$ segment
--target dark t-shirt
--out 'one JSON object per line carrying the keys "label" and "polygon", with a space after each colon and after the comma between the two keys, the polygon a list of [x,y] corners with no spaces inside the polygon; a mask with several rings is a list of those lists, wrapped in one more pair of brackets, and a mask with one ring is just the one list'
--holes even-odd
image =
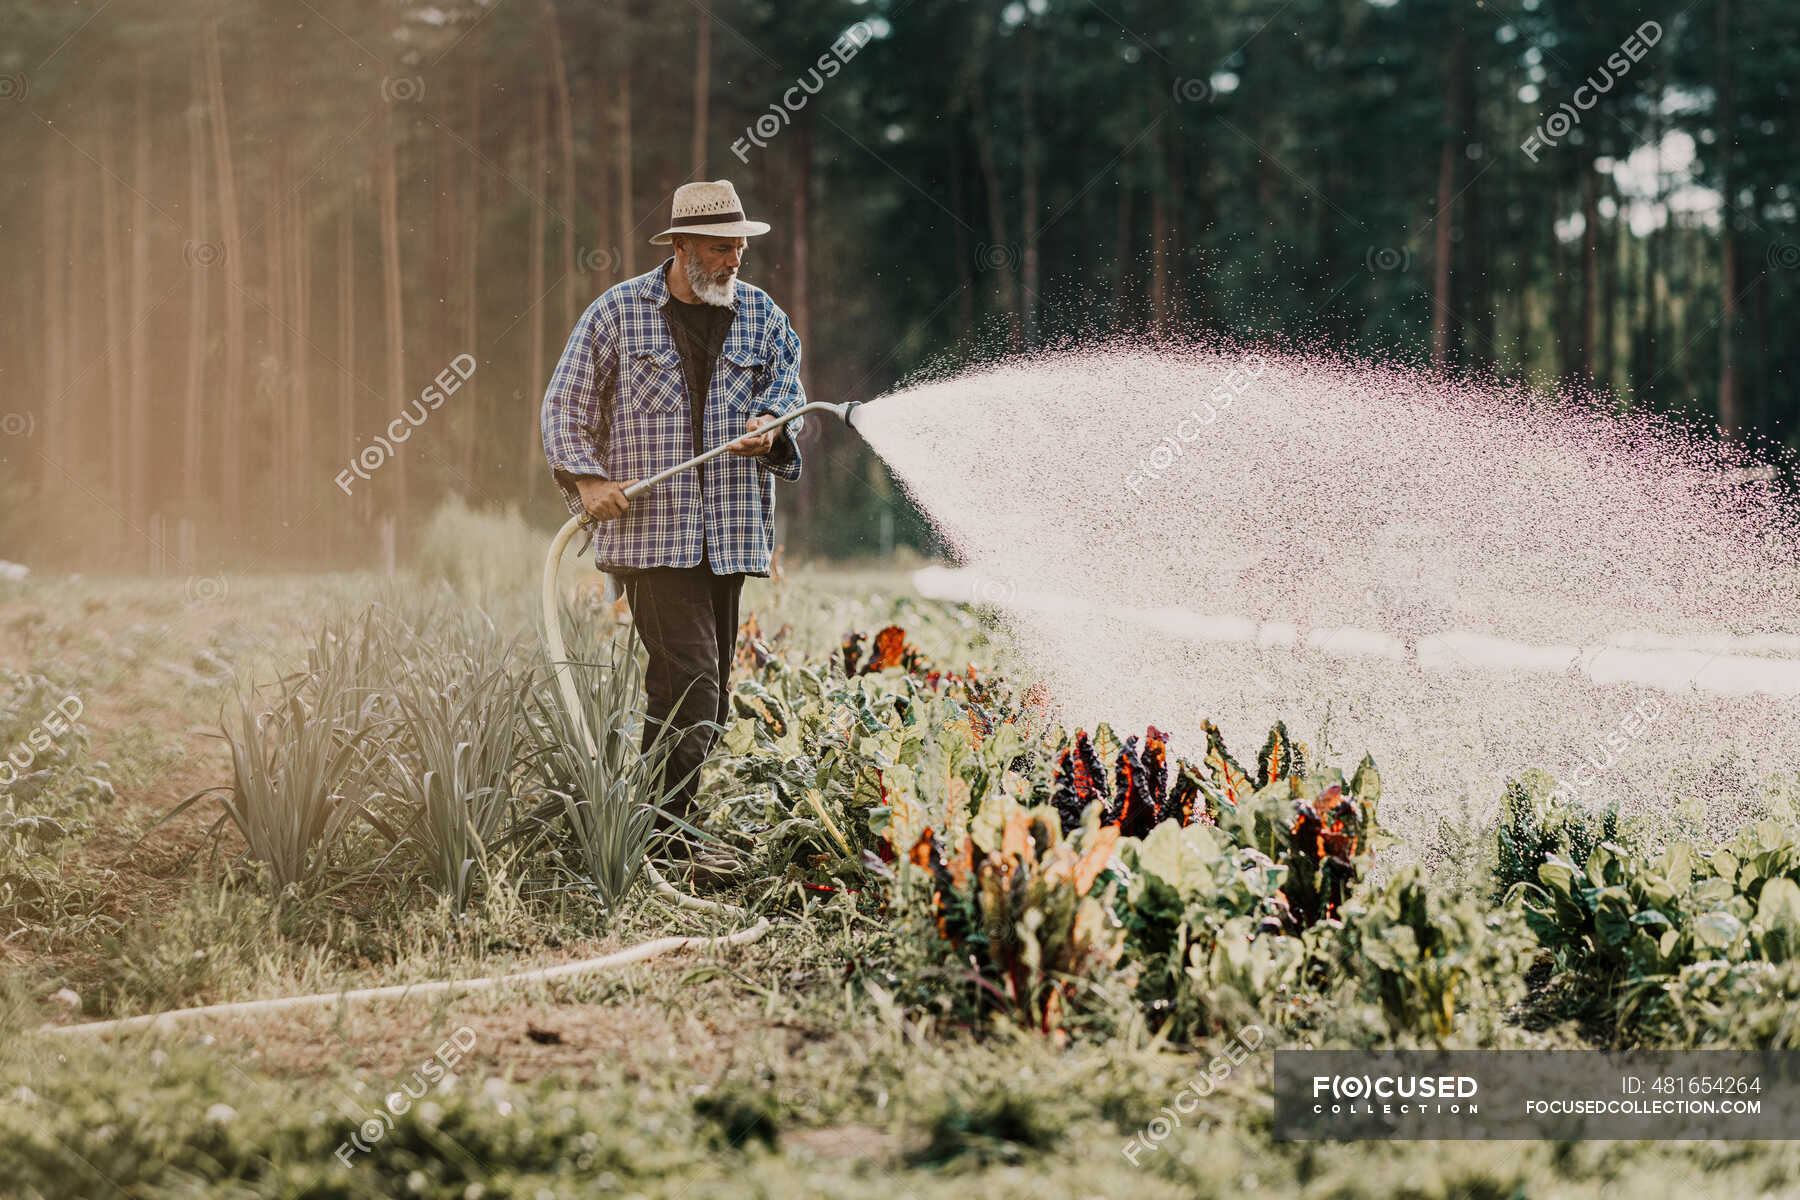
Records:
{"label": "dark t-shirt", "polygon": [[[690,397],[705,397],[722,347],[736,313],[734,308],[701,303],[691,304],[680,300],[671,293],[662,311],[682,359]],[[765,460],[772,466],[784,465],[792,460],[794,448],[788,429],[784,425]],[[690,405],[695,455],[704,450],[703,427],[704,400]],[[696,470],[704,472],[704,464]]]}
{"label": "dark t-shirt", "polygon": [[[735,313],[735,308],[701,303],[690,305],[671,294],[662,310],[681,357],[687,384],[690,405],[693,454],[697,455],[704,450],[703,421],[705,403],[692,399],[707,396],[716,363]],[[701,558],[695,569],[706,569],[708,565],[707,549],[703,537]],[[706,463],[692,469],[702,474],[702,487]]]}
{"label": "dark t-shirt", "polygon": [[[700,454],[704,448],[702,426],[704,410],[703,398],[707,396],[716,363],[735,313],[733,308],[702,303],[692,304],[682,301],[671,294],[662,311],[681,357],[687,384],[692,426],[693,454]],[[698,470],[704,472],[704,463]]]}

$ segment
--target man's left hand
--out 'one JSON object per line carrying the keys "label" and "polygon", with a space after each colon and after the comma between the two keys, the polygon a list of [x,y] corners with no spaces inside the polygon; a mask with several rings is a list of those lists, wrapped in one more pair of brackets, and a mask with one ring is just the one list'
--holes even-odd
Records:
{"label": "man's left hand", "polygon": [[766,433],[757,435],[756,430],[775,423],[777,418],[766,415],[755,415],[746,420],[746,435],[731,444],[728,449],[729,453],[742,456],[757,457],[769,454],[774,448],[775,440],[779,433],[779,428],[773,429]]}

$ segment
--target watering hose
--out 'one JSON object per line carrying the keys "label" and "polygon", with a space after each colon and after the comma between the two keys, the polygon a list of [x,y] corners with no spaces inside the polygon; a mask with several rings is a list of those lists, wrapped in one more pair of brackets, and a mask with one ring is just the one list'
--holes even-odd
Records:
{"label": "watering hose", "polygon": [[[585,513],[571,517],[552,540],[546,558],[541,589],[545,637],[560,693],[568,711],[574,716],[589,756],[598,756],[598,746],[589,728],[568,665],[557,601],[557,581],[561,560],[568,544],[590,519]],[[644,865],[655,891],[679,907],[694,911],[747,916],[746,910],[727,903],[702,899],[681,893],[671,886],[648,860]],[[622,490],[628,501],[660,482],[727,452],[740,438],[719,445],[684,462],[637,481]],[[811,402],[758,428],[756,436],[776,430],[804,414],[815,410],[832,412],[854,428],[852,414],[860,402],[852,401],[844,403]]]}
{"label": "watering hose", "polygon": [[[712,937],[668,936],[596,958],[534,970],[460,980],[441,980],[193,1007],[112,1020],[66,1025],[43,1025],[40,1032],[55,1034],[115,1033],[147,1028],[165,1029],[182,1020],[208,1016],[242,1016],[387,998],[399,999],[460,994],[493,989],[507,984],[554,981],[635,963],[676,949],[748,944],[759,940],[771,926],[765,917],[733,934]],[[568,666],[557,606],[556,582],[562,554],[586,518],[578,516],[568,521],[551,542],[543,576],[543,607],[545,636],[562,698],[576,721],[589,754],[597,755],[597,745],[589,729]],[[740,906],[693,897],[675,890],[647,860],[644,865],[656,892],[682,909],[743,917],[751,915]],[[740,438],[625,488],[627,499],[635,496],[657,483],[723,453]],[[804,413],[817,410],[831,411],[849,423],[857,402],[834,404],[814,401],[759,428],[758,433],[776,429]]]}
{"label": "watering hose", "polygon": [[331,1006],[377,999],[407,999],[442,996],[454,997],[509,985],[556,981],[639,962],[672,950],[696,947],[749,944],[758,940],[771,928],[766,918],[737,933],[716,937],[675,936],[652,940],[603,956],[555,966],[493,976],[433,981],[208,1005],[110,1020],[67,1025],[43,1025],[39,1031],[48,1034],[92,1034],[129,1032],[144,1029],[165,1030],[184,1020],[212,1016],[230,1017]]}

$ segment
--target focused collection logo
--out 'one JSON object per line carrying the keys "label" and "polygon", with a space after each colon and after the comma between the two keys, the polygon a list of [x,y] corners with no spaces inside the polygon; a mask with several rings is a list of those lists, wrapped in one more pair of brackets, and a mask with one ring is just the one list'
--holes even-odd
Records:
{"label": "focused collection logo", "polygon": [[1475,1114],[1480,1110],[1475,1100],[1479,1091],[1478,1079],[1467,1075],[1365,1074],[1314,1075],[1311,1080],[1312,1112],[1321,1115],[1408,1115],[1420,1113]]}

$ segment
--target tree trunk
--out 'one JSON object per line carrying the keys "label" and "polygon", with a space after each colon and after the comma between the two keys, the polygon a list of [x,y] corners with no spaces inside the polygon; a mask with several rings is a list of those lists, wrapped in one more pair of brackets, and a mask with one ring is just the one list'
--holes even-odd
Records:
{"label": "tree trunk", "polygon": [[1170,272],[1168,258],[1169,226],[1165,182],[1158,173],[1153,173],[1150,200],[1151,257],[1150,310],[1150,326],[1153,336],[1159,339],[1167,335],[1169,328],[1169,316]]}
{"label": "tree trunk", "polygon": [[1187,227],[1185,219],[1184,192],[1185,176],[1182,165],[1181,130],[1172,113],[1158,133],[1167,208],[1168,242],[1167,252],[1170,275],[1167,300],[1170,323],[1179,328],[1199,307],[1200,290],[1197,283],[1185,287],[1191,277],[1187,269]]}
{"label": "tree trunk", "polygon": [[620,266],[623,276],[628,278],[637,274],[635,267],[635,235],[633,227],[633,161],[631,84],[632,78],[628,28],[622,26],[620,36],[621,63],[618,68],[617,116],[618,190],[618,219]]}
{"label": "tree trunk", "polygon": [[[537,203],[531,207],[528,254],[529,295],[532,302],[528,320],[529,365],[532,397],[541,400],[547,388],[543,305],[537,301],[544,295],[546,270],[544,240],[546,228],[543,205]],[[532,161],[534,179],[542,181],[547,168],[548,90],[540,84],[533,88]],[[534,476],[542,456],[540,438],[526,438],[524,461],[528,479]]]}
{"label": "tree trunk", "polygon": [[[1675,354],[1673,360],[1677,367],[1679,384],[1677,395],[1684,397],[1694,396],[1696,356],[1685,352],[1692,342],[1693,308],[1685,296],[1676,296],[1676,289],[1670,287],[1671,306],[1677,318],[1671,329],[1673,343],[1682,349]],[[1694,233],[1685,239],[1677,238],[1673,252],[1678,257],[1685,248],[1688,261],[1684,269],[1678,261],[1672,263],[1671,279],[1697,280],[1704,277],[1706,250],[1702,237]]]}
{"label": "tree trunk", "polygon": [[[336,450],[334,459],[348,464],[359,451],[357,417],[359,387],[356,374],[357,351],[356,278],[354,243],[354,200],[360,189],[351,184],[346,190],[345,202],[338,214],[338,361],[340,366]],[[353,491],[351,499],[359,519],[366,522],[371,512],[367,488]]]}
{"label": "tree trunk", "polygon": [[[274,449],[291,464],[290,470],[295,479],[288,492],[296,505],[314,486],[312,398],[309,385],[311,345],[310,311],[311,289],[309,214],[304,186],[295,191],[288,222],[290,300],[288,372],[291,383],[289,403],[291,442]],[[316,546],[312,529],[292,529],[292,535],[308,539],[308,544]]]}
{"label": "tree trunk", "polygon": [[[392,105],[383,105],[383,126],[378,166],[378,200],[384,288],[384,321],[386,333],[386,383],[384,400],[397,408],[405,402],[405,333],[403,321],[403,292],[399,240],[397,137],[391,115]],[[398,524],[404,528],[410,503],[408,460],[404,447],[397,447],[392,460],[397,498],[393,511]]]}
{"label": "tree trunk", "polygon": [[94,326],[104,318],[93,310],[97,290],[91,256],[82,254],[82,247],[92,247],[98,235],[99,196],[87,178],[87,160],[71,147],[66,160],[68,223],[66,246],[66,285],[63,292],[63,326],[66,338],[64,355],[69,371],[69,389],[63,409],[65,413],[63,454],[56,459],[57,473],[79,471],[103,485],[102,477],[106,468],[104,440],[82,434],[105,424],[104,382],[89,366],[97,352],[104,353]]}
{"label": "tree trunk", "polygon": [[108,449],[104,438],[84,436],[83,431],[102,429],[108,416],[105,372],[90,365],[109,350],[105,340],[103,288],[90,249],[101,239],[101,199],[97,181],[89,183],[88,159],[76,151],[70,159],[71,215],[68,247],[69,275],[65,298],[65,317],[72,388],[67,453],[62,465],[71,470],[78,469],[95,480],[101,493],[111,492],[105,482]]}
{"label": "tree trunk", "polygon": [[1591,159],[1583,164],[1580,184],[1583,218],[1583,256],[1581,301],[1582,307],[1580,353],[1581,374],[1588,383],[1597,380],[1599,281],[1599,253],[1598,174]]}
{"label": "tree trunk", "polygon": [[451,327],[454,314],[453,295],[455,270],[454,262],[460,223],[459,205],[461,194],[455,183],[458,173],[458,159],[468,156],[448,137],[441,135],[434,140],[436,160],[434,175],[436,183],[436,202],[431,206],[432,224],[431,281],[436,301],[431,307],[431,327],[427,350],[427,361],[441,364],[449,361],[457,352],[451,344]]}
{"label": "tree trunk", "polygon": [[694,101],[691,164],[691,179],[705,178],[710,96],[711,53],[711,0],[695,0],[697,30],[694,75]]}
{"label": "tree trunk", "polygon": [[[810,126],[804,110],[795,118],[791,166],[793,224],[792,323],[802,345],[801,384],[809,399],[816,398],[810,299],[810,236],[811,143]],[[802,527],[809,525],[820,472],[816,469],[802,474],[796,504],[796,516]],[[803,437],[802,448],[818,445],[822,427],[821,422],[809,421]]]}
{"label": "tree trunk", "polygon": [[594,296],[617,281],[620,265],[617,252],[618,225],[614,218],[616,190],[612,175],[617,145],[602,145],[608,132],[614,132],[612,118],[605,105],[604,90],[610,83],[610,76],[606,81],[592,80],[577,86],[583,92],[582,111],[597,115],[589,124],[595,146],[596,161],[592,169],[584,172],[584,183],[591,214],[592,248],[599,258],[598,278],[590,283],[589,295]]}
{"label": "tree trunk", "polygon": [[1743,423],[1738,389],[1735,339],[1738,303],[1738,269],[1735,230],[1736,221],[1735,118],[1732,71],[1731,0],[1716,0],[1716,51],[1717,143],[1721,165],[1720,312],[1719,331],[1720,370],[1718,388],[1718,423],[1727,439],[1741,436]]}
{"label": "tree trunk", "polygon": [[955,265],[954,271],[961,284],[956,301],[958,339],[966,343],[973,337],[975,328],[975,301],[976,293],[973,263],[973,249],[969,243],[969,226],[962,216],[970,211],[966,144],[959,133],[953,139],[950,157],[950,181],[953,209],[956,218],[952,222],[952,250]]}
{"label": "tree trunk", "polygon": [[1433,366],[1441,370],[1449,364],[1456,306],[1452,260],[1453,248],[1452,233],[1456,220],[1455,207],[1467,125],[1466,80],[1468,59],[1465,32],[1459,22],[1452,35],[1446,77],[1446,126],[1440,147],[1434,229],[1434,251],[1433,308],[1431,326],[1431,359]]}
{"label": "tree trunk", "polygon": [[1117,200],[1112,284],[1113,296],[1113,322],[1121,328],[1125,327],[1128,302],[1128,288],[1130,279],[1131,213],[1133,192],[1125,177],[1124,164],[1122,160],[1115,181]]}
{"label": "tree trunk", "polygon": [[1616,314],[1618,295],[1619,257],[1621,253],[1621,226],[1623,222],[1624,210],[1609,176],[1608,187],[1614,201],[1614,215],[1607,223],[1606,242],[1601,264],[1601,309],[1596,367],[1598,381],[1610,394],[1616,387],[1616,365],[1615,340],[1617,335]]}
{"label": "tree trunk", "polygon": [[[1465,331],[1462,348],[1464,359],[1490,370],[1496,361],[1492,242],[1488,226],[1492,219],[1485,207],[1479,173],[1465,186],[1461,249],[1461,291],[1463,307],[1474,327]],[[1480,132],[1473,127],[1476,117],[1471,114],[1470,143],[1481,143]]]}
{"label": "tree trunk", "polygon": [[291,406],[288,400],[288,383],[292,364],[287,360],[290,323],[286,319],[288,293],[286,211],[282,204],[287,188],[286,139],[278,139],[270,167],[270,183],[265,200],[264,236],[266,344],[265,365],[273,359],[274,375],[260,370],[256,385],[257,400],[269,407],[265,438],[269,445],[256,448],[266,453],[270,468],[260,475],[269,481],[274,493],[272,508],[276,515],[292,512],[294,468],[287,450],[291,443]]}
{"label": "tree trunk", "polygon": [[1658,376],[1658,341],[1660,334],[1662,304],[1658,293],[1661,256],[1669,216],[1664,193],[1662,153],[1662,106],[1665,86],[1663,72],[1653,66],[1654,80],[1652,95],[1649,142],[1654,148],[1654,187],[1653,202],[1661,211],[1661,220],[1654,223],[1644,247],[1644,276],[1642,285],[1643,323],[1641,334],[1643,349],[1634,388],[1640,405],[1652,400],[1654,381]]}
{"label": "tree trunk", "polygon": [[1530,311],[1531,286],[1534,280],[1535,250],[1529,238],[1522,234],[1530,228],[1527,221],[1514,243],[1519,247],[1514,285],[1512,291],[1517,369],[1521,377],[1529,377],[1533,350]]}
{"label": "tree trunk", "polygon": [[988,118],[979,80],[970,87],[975,119],[975,136],[984,184],[990,229],[995,243],[980,253],[983,265],[996,274],[1000,306],[1008,321],[1008,349],[1018,350],[1020,342],[1019,309],[1013,272],[1014,251],[1008,242],[1002,191],[993,142],[992,124]]}
{"label": "tree trunk", "polygon": [[[1254,171],[1257,221],[1253,233],[1259,243],[1274,244],[1278,234],[1278,183],[1275,166],[1271,156],[1259,149],[1256,155]],[[1270,134],[1260,132],[1266,128],[1273,134],[1277,115],[1266,111],[1262,106],[1256,106],[1256,114],[1258,134],[1257,143],[1259,147],[1268,144]]]}
{"label": "tree trunk", "polygon": [[[578,311],[577,302],[580,279],[576,267],[575,223],[576,167],[571,98],[562,37],[554,0],[541,0],[543,17],[549,36],[551,52],[551,80],[556,93],[558,134],[561,157],[560,197],[563,270],[562,326],[573,329]],[[541,187],[545,176],[540,174],[534,186]]]}
{"label": "tree trunk", "polygon": [[1022,184],[1021,207],[1021,279],[1020,328],[1022,344],[1028,351],[1038,344],[1037,301],[1040,289],[1039,210],[1039,146],[1033,89],[1036,52],[1035,37],[1028,22],[1020,29],[1022,68],[1019,74],[1023,131],[1021,150]]}
{"label": "tree trunk", "polygon": [[152,188],[147,86],[141,72],[137,78],[134,123],[134,160],[133,173],[135,198],[131,232],[131,274],[129,354],[129,477],[127,514],[135,520],[148,514],[149,481],[153,447],[150,411],[148,349],[149,345],[150,205],[145,197]]}
{"label": "tree trunk", "polygon": [[131,523],[136,524],[142,517],[129,508],[128,363],[124,344],[127,325],[125,279],[121,269],[121,216],[110,119],[103,117],[98,142],[99,151],[95,177],[99,188],[102,260],[101,267],[101,300],[104,316],[104,357],[107,398],[106,439],[108,463],[105,493],[115,498]]}
{"label": "tree trunk", "polygon": [[211,326],[207,280],[215,265],[206,239],[210,231],[206,182],[207,162],[204,97],[205,77],[201,53],[197,48],[192,55],[190,105],[185,116],[188,132],[188,214],[196,240],[185,246],[189,282],[187,322],[186,379],[182,425],[181,478],[179,491],[185,512],[196,511],[201,498],[203,406],[206,387],[206,335]]}
{"label": "tree trunk", "polygon": [[[1748,415],[1753,427],[1766,433],[1774,432],[1776,417],[1775,385],[1778,377],[1772,368],[1776,350],[1771,334],[1770,315],[1770,270],[1758,272],[1755,283],[1754,316],[1756,331],[1755,345],[1758,349],[1758,366],[1755,402]],[[1766,202],[1759,193],[1757,215],[1763,227],[1770,227],[1776,219],[1765,209]]]}
{"label": "tree trunk", "polygon": [[[792,311],[793,325],[802,342],[803,354],[800,370],[803,389],[812,393],[815,374],[811,356],[804,353],[812,332],[810,301],[810,191],[812,186],[810,125],[803,112],[795,118],[792,154],[790,162],[793,233],[792,250]],[[812,429],[818,428],[817,423],[810,423]]]}
{"label": "tree trunk", "polygon": [[[44,373],[42,427],[43,457],[53,464],[66,463],[64,431],[76,428],[71,418],[75,403],[70,386],[66,312],[69,291],[69,214],[73,197],[68,172],[68,154],[61,138],[44,138],[43,197],[44,348]],[[55,469],[45,465],[39,478],[42,488],[54,487]]]}
{"label": "tree trunk", "polygon": [[[462,312],[463,322],[461,351],[481,359],[478,341],[479,293],[478,288],[481,236],[481,162],[471,158],[467,163],[463,204],[464,248],[459,267],[463,284]],[[460,458],[464,478],[472,483],[476,480],[476,449],[484,417],[483,389],[472,381],[464,387],[468,394],[461,424],[463,434]],[[482,78],[478,66],[469,92],[468,137],[471,145],[480,146]]]}
{"label": "tree trunk", "polygon": [[219,430],[217,473],[221,482],[219,497],[227,529],[241,529],[243,496],[242,411],[245,400],[245,320],[243,279],[245,248],[242,244],[228,118],[223,89],[217,18],[206,26],[205,44],[215,163],[217,170],[225,286],[225,384],[218,401]]}
{"label": "tree trunk", "polygon": [[1556,232],[1557,214],[1561,211],[1562,199],[1560,184],[1552,187],[1547,212],[1546,230],[1551,249],[1552,293],[1552,313],[1554,369],[1559,379],[1566,379],[1571,375],[1574,361],[1573,342],[1570,333],[1567,260],[1568,256],[1562,241]]}

